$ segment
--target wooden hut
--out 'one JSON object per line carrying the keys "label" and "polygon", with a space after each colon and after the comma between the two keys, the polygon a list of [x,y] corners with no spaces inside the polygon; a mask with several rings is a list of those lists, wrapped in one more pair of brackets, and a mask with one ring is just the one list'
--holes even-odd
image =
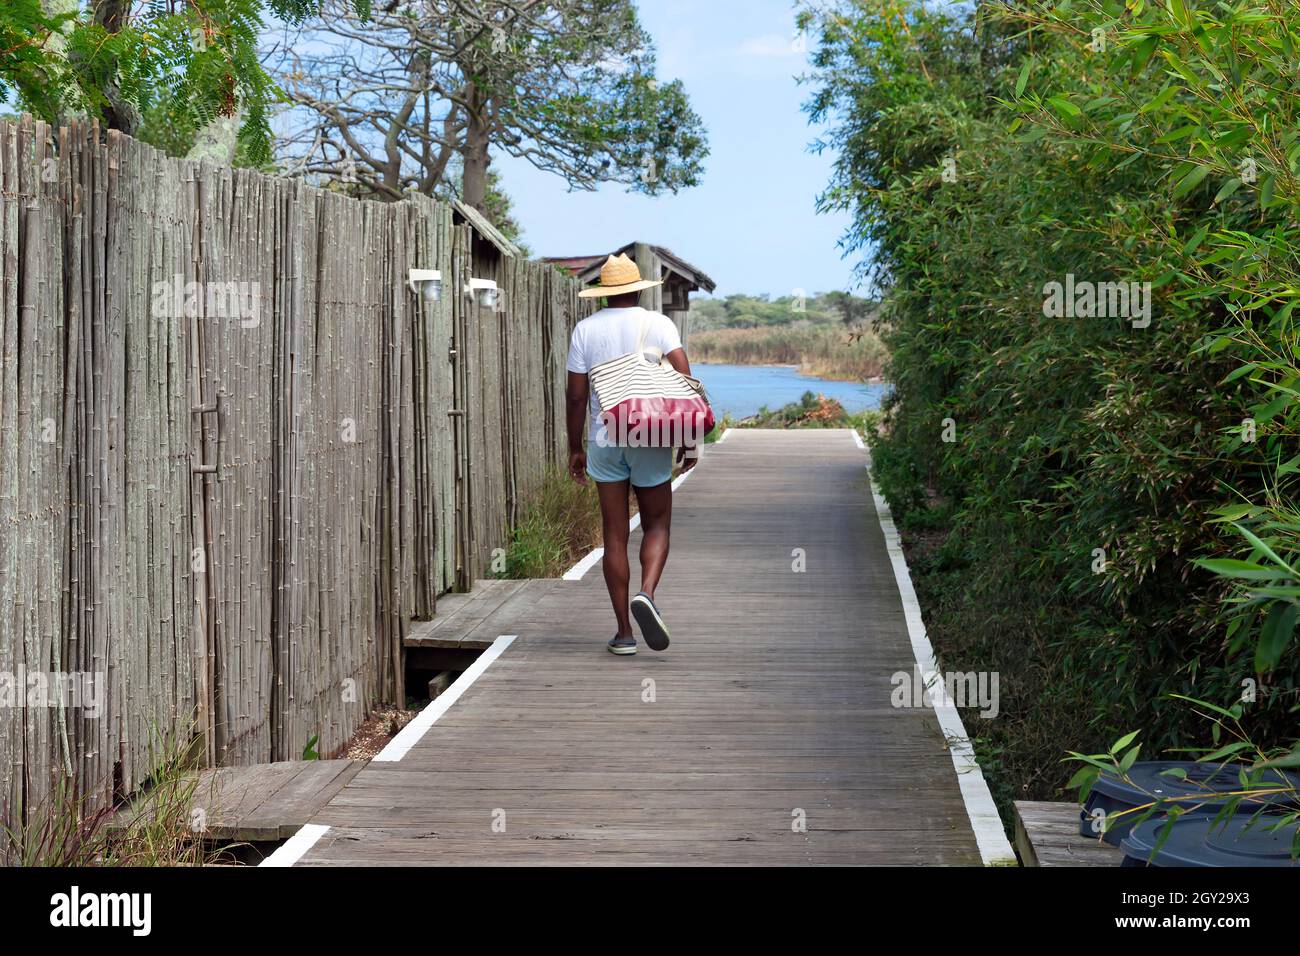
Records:
{"label": "wooden hut", "polygon": [[[689,332],[689,293],[701,290],[711,293],[715,287],[714,281],[700,269],[681,258],[665,247],[643,242],[632,242],[612,251],[614,255],[625,253],[635,261],[642,276],[664,279],[663,285],[642,291],[640,304],[645,308],[664,313],[676,323],[684,342]],[[584,286],[597,280],[601,267],[610,253],[596,255],[569,257],[546,257],[543,261],[567,270]]]}
{"label": "wooden hut", "polygon": [[457,225],[468,224],[472,229],[471,248],[471,275],[482,278],[497,278],[503,258],[524,259],[522,251],[499,231],[481,212],[453,197],[451,203],[453,210],[453,222]]}

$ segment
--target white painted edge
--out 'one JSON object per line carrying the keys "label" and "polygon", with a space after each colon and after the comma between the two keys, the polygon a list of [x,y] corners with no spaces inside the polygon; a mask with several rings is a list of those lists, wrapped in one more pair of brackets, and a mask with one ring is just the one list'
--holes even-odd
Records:
{"label": "white painted edge", "polygon": [[304,825],[282,845],[257,865],[261,867],[292,867],[301,859],[330,828],[328,825],[313,824]]}
{"label": "white painted edge", "polygon": [[585,573],[603,556],[604,548],[598,546],[562,575],[562,580],[573,581],[581,580]]}
{"label": "white painted edge", "polygon": [[[572,581],[581,580],[585,575],[601,558],[604,552],[603,547],[596,547],[561,576],[561,580]],[[674,492],[684,483],[686,479],[698,469],[702,463],[704,453],[701,449],[701,460],[689,471],[682,473],[672,482],[671,488]],[[640,526],[641,516],[639,512],[629,519],[629,533],[636,530]],[[727,428],[718,442],[719,445],[733,429]]]}
{"label": "white painted edge", "polygon": [[[888,505],[872,475],[871,480],[872,494],[901,599],[913,653],[952,758],[960,790],[984,865],[1017,865],[1016,856],[1008,840],[999,814],[958,711],[946,694],[943,681],[935,678],[939,671],[933,648],[927,634],[898,533]],[[866,468],[872,469],[869,453]]]}
{"label": "white painted edge", "polygon": [[[702,463],[703,455],[701,451],[701,460],[696,463],[690,470],[682,473],[672,482],[671,489],[675,491],[699,468]],[[634,523],[632,527],[639,525],[640,513],[633,518]]]}
{"label": "white painted edge", "polygon": [[499,657],[516,639],[516,635],[501,635],[440,695],[428,705],[409,723],[372,759],[376,762],[396,762],[401,760],[435,723],[464,693],[495,659]]}
{"label": "white painted edge", "polygon": [[850,428],[849,430],[858,448],[863,450],[867,449],[861,437],[856,428]]}
{"label": "white painted edge", "polygon": [[734,429],[728,426],[715,444],[720,444],[726,441],[728,437]]}

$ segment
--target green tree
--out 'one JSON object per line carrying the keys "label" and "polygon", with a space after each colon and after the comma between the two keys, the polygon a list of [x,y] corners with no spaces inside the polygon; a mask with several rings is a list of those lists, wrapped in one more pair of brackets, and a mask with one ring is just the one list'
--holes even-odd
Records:
{"label": "green tree", "polygon": [[[164,107],[178,141],[188,138],[219,117],[239,117],[239,142],[252,162],[263,163],[270,159],[269,109],[278,92],[259,62],[258,39],[266,15],[296,23],[317,10],[317,0],[167,0],[146,4],[122,0],[45,0],[9,0],[0,11],[0,100],[54,123],[76,114],[98,117],[110,128],[136,133],[143,117]],[[353,0],[356,15],[367,16],[369,0]]]}
{"label": "green tree", "polygon": [[360,182],[374,194],[397,199],[408,190],[433,195],[455,163],[462,169],[462,199],[480,209],[485,208],[492,151],[504,152],[564,178],[574,188],[590,189],[603,182],[618,182],[643,193],[673,192],[698,183],[707,149],[704,130],[680,82],[657,80],[653,44],[638,21],[632,0],[487,0],[474,4],[445,0],[411,3],[395,0],[377,9],[371,23],[358,24],[339,0],[326,0],[320,18],[310,23],[278,76],[296,108],[286,119],[285,151],[295,157],[297,170],[318,176]]}
{"label": "green tree", "polygon": [[785,296],[773,299],[766,295],[757,296],[734,294],[721,299],[694,299],[691,306],[692,314],[690,327],[695,330],[723,328],[749,328],[765,326],[789,326],[798,323],[819,325],[839,322],[849,325],[865,322],[874,313],[875,305],[873,301],[842,292],[832,292],[810,296]]}

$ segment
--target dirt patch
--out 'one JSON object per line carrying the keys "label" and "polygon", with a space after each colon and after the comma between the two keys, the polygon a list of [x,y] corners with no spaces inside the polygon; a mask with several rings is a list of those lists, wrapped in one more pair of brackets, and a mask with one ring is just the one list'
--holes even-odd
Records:
{"label": "dirt patch", "polygon": [[418,710],[408,710],[392,705],[380,705],[361,726],[350,740],[336,754],[337,758],[360,759],[370,759],[377,755],[397,734],[400,730],[418,714]]}

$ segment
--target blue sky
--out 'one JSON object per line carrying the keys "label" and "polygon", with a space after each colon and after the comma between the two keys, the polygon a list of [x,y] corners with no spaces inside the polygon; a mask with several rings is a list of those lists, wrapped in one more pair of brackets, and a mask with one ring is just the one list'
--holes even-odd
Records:
{"label": "blue sky", "polygon": [[700,186],[658,199],[627,193],[624,186],[609,184],[594,192],[570,191],[562,179],[501,154],[493,158],[534,255],[578,255],[605,252],[636,239],[665,245],[709,274],[717,283],[716,296],[740,293],[786,295],[799,288],[811,293],[850,288],[853,261],[842,259],[836,243],[848,218],[816,214],[814,201],[828,180],[831,155],[815,156],[806,147],[817,136],[800,107],[811,91],[793,79],[805,68],[805,54],[794,50],[794,9],[788,0],[640,0],[641,21],[655,41],[660,79],[681,79],[708,130],[711,151]]}

